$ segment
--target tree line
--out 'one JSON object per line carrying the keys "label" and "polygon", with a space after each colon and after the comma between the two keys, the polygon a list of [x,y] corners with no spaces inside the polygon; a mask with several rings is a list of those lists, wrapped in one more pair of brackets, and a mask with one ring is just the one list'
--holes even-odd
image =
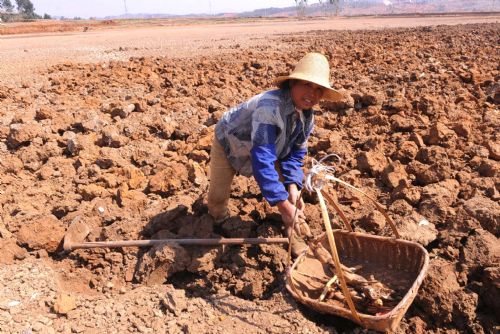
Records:
{"label": "tree line", "polygon": [[[307,8],[309,0],[295,0],[297,11],[298,17],[305,16],[306,10],[306,6]],[[335,8],[335,15],[338,15],[340,3],[340,0],[319,0],[319,4],[322,6],[327,5],[331,6]]]}
{"label": "tree line", "polygon": [[35,9],[33,3],[29,0],[14,0],[15,5],[11,0],[0,0],[0,18],[5,21],[15,20],[30,19],[51,19],[50,15],[46,14],[42,16],[35,13]]}

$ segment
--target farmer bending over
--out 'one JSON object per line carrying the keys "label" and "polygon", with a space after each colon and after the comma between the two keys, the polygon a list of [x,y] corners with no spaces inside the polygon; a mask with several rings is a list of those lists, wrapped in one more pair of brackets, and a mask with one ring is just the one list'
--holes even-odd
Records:
{"label": "farmer bending over", "polygon": [[[312,108],[321,100],[339,101],[343,95],[331,88],[329,81],[330,68],[326,57],[318,53],[307,53],[296,65],[295,69],[287,76],[278,77],[275,82],[279,89],[264,92],[231,109],[224,114],[216,126],[210,157],[210,183],[208,197],[208,211],[216,221],[222,221],[228,217],[228,203],[232,181],[236,172],[247,177],[253,175],[257,182],[263,195],[270,205],[278,207],[288,237],[290,235],[296,210],[302,215],[304,203],[298,199],[304,176],[302,169],[303,161],[307,151],[307,140],[313,128],[314,119]],[[292,252],[296,255],[306,246],[299,238],[292,238]]]}

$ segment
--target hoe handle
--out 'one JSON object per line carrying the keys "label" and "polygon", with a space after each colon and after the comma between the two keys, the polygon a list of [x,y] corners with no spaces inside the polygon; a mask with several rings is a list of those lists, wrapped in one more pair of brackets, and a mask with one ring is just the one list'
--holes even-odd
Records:
{"label": "hoe handle", "polygon": [[76,249],[101,248],[135,247],[145,247],[160,244],[198,245],[207,246],[225,245],[244,244],[284,244],[289,242],[288,238],[221,238],[217,239],[214,238],[210,239],[168,239],[146,240],[135,240],[113,241],[86,242],[78,243],[64,242],[64,251],[70,251]]}

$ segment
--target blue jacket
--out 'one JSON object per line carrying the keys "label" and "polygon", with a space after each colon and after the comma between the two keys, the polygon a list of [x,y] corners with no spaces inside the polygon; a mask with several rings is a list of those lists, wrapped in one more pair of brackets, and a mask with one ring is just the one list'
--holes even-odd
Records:
{"label": "blue jacket", "polygon": [[[224,114],[216,126],[215,135],[225,151],[231,166],[241,175],[249,176],[253,174],[266,200],[273,205],[288,198],[287,186],[294,182],[299,188],[302,188],[303,176],[303,160],[307,151],[306,142],[313,128],[313,114],[312,110],[303,111],[301,117],[293,105],[289,89],[279,89],[262,93],[231,109]],[[278,162],[284,181],[280,182],[278,173],[275,167],[275,162]]]}

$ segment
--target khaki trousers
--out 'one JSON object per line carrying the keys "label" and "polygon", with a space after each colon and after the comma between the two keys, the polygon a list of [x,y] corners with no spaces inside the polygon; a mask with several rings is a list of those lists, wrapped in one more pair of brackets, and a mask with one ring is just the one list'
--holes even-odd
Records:
{"label": "khaki trousers", "polygon": [[[228,217],[228,203],[230,196],[232,182],[236,172],[229,163],[225,152],[218,140],[214,137],[212,144],[210,156],[210,179],[208,197],[208,207],[209,213],[215,220],[221,220]],[[275,168],[278,173],[280,182],[284,181],[278,162],[275,163]]]}
{"label": "khaki trousers", "polygon": [[210,160],[210,179],[208,197],[208,207],[209,213],[214,219],[218,220],[226,218],[228,215],[228,203],[230,195],[233,178],[236,173],[230,164],[223,148],[215,136],[211,147]]}

